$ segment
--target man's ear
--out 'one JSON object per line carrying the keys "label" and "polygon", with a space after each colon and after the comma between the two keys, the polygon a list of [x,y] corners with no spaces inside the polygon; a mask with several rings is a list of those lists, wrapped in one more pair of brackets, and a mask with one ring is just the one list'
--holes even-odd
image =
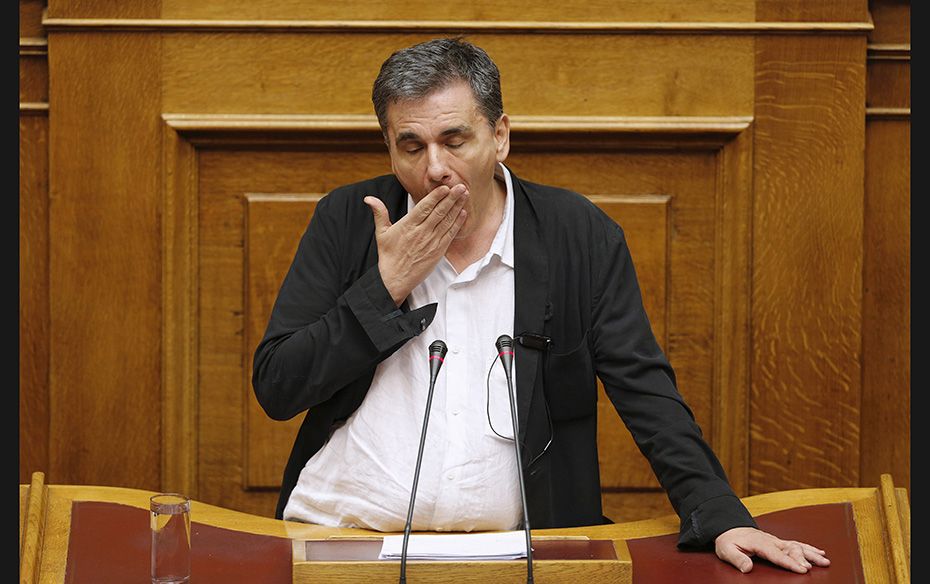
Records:
{"label": "man's ear", "polygon": [[496,158],[498,162],[503,162],[509,154],[510,121],[508,115],[503,113],[495,125]]}

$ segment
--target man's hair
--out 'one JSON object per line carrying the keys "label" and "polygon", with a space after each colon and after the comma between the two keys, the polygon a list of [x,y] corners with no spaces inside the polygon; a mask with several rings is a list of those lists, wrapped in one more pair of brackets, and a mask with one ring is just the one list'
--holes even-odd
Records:
{"label": "man's hair", "polygon": [[387,133],[387,105],[401,101],[421,99],[458,81],[466,81],[470,87],[481,112],[493,128],[503,112],[499,69],[484,50],[460,38],[447,38],[428,41],[394,52],[383,64],[373,86],[372,101],[382,132]]}

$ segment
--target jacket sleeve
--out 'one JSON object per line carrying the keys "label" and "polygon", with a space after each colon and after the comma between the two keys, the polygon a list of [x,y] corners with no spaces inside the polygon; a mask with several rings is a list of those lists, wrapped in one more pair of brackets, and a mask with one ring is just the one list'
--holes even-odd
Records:
{"label": "jacket sleeve", "polygon": [[330,194],[319,202],[277,296],[265,334],[254,354],[252,384],[258,401],[268,416],[277,420],[285,420],[329,400],[337,392],[365,374],[370,374],[375,366],[409,339],[419,334],[432,322],[437,305],[430,304],[411,311],[397,308],[384,285],[376,262],[352,282],[344,282],[346,249],[358,249],[358,243],[344,242],[340,235],[358,237],[373,230],[371,219],[365,225],[347,225],[347,211],[332,208],[347,203],[345,197],[335,204]]}
{"label": "jacket sleeve", "polygon": [[655,339],[644,308],[631,257],[622,230],[612,221],[605,227],[603,239],[595,244],[594,256],[602,259],[595,276],[592,320],[593,346],[597,372],[604,384],[606,392],[641,451],[647,459],[681,521],[678,545],[684,547],[702,547],[712,544],[718,535],[733,527],[756,526],[755,521],[732,490],[717,458],[703,438],[692,412],[678,391],[673,370]]}

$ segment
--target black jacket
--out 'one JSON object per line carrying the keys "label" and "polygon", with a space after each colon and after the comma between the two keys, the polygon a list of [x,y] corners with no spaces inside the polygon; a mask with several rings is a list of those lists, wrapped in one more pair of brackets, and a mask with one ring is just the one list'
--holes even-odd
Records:
{"label": "black jacket", "polygon": [[[548,353],[517,344],[515,358],[519,365],[516,388],[520,435],[525,444],[524,466],[543,449],[550,435],[545,409],[547,400],[553,426],[553,439],[548,451],[524,471],[532,528],[580,526],[603,523],[596,438],[597,398],[596,375],[660,481],[681,520],[680,546],[704,546],[728,528],[756,524],[729,486],[720,463],[702,437],[693,415],[676,388],[674,373],[654,337],[643,306],[633,265],[621,227],[580,194],[524,181],[512,174],[514,193],[515,312],[514,333],[540,333],[553,339]],[[392,174],[336,189],[319,202],[275,302],[269,324],[253,360],[253,386],[259,403],[272,419],[285,420],[306,411],[285,470],[276,515],[279,519],[304,465],[363,401],[378,364],[431,324],[437,305],[397,310],[381,279],[371,210],[361,201],[365,195],[377,195],[386,205],[393,223],[406,213],[407,192]]]}

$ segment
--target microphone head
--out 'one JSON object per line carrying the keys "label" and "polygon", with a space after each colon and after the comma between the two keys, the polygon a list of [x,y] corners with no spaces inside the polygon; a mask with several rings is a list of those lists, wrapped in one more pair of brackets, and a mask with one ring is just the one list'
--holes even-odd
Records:
{"label": "microphone head", "polygon": [[499,336],[495,344],[499,352],[511,351],[513,347],[513,339],[508,335],[504,334],[504,335]]}
{"label": "microphone head", "polygon": [[436,340],[430,345],[429,350],[430,356],[437,356],[443,359],[447,352],[447,347],[443,340]]}

